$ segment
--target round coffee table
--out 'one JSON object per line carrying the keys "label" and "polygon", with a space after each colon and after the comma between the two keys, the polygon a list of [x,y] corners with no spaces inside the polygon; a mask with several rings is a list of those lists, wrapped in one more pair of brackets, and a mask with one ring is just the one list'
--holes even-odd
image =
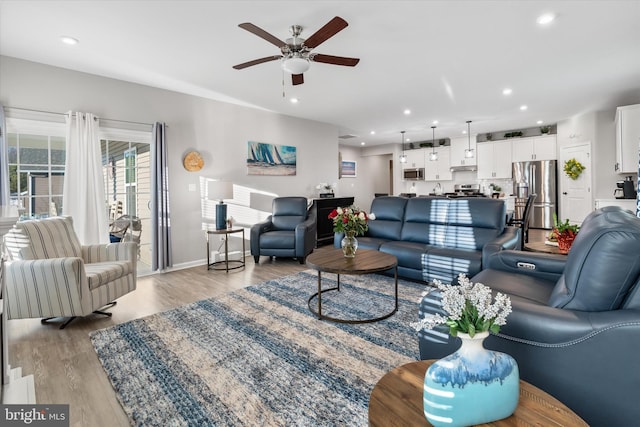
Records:
{"label": "round coffee table", "polygon": [[[320,320],[328,320],[336,322],[353,324],[374,322],[385,319],[393,315],[398,310],[398,281],[397,258],[393,255],[373,250],[358,250],[354,258],[345,258],[342,249],[329,249],[312,253],[306,259],[306,265],[318,271],[318,292],[312,295],[308,300],[308,305],[311,312],[317,315]],[[322,315],[322,294],[331,291],[340,291],[340,274],[361,275],[385,271],[394,268],[395,284],[395,304],[393,310],[379,317],[353,320],[349,319],[343,319]],[[322,272],[333,273],[337,274],[337,287],[322,289],[321,284]],[[316,296],[318,300],[317,311],[312,305],[312,301]]]}
{"label": "round coffee table", "polygon": [[[373,427],[404,426],[430,426],[424,415],[423,408],[423,397],[424,377],[427,369],[436,360],[423,360],[406,364],[391,370],[380,379],[372,391],[369,402],[369,426]],[[540,389],[520,379],[520,393],[518,405],[514,413],[509,417],[488,423],[483,426],[511,426],[534,425],[588,426],[589,425],[558,400]]]}

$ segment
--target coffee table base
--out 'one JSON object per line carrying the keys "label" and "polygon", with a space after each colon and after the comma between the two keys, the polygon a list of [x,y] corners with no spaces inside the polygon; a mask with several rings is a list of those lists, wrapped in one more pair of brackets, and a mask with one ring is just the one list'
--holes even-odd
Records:
{"label": "coffee table base", "polygon": [[[340,274],[337,274],[337,286],[332,288],[324,289],[321,288],[321,271],[318,271],[318,292],[310,296],[308,300],[308,306],[310,311],[317,316],[319,320],[327,320],[339,323],[354,324],[370,323],[383,320],[390,317],[398,311],[398,276],[397,265],[394,269],[395,283],[395,305],[392,311],[379,317],[366,319],[342,319],[329,316],[322,314],[322,294],[326,292],[335,291],[340,291]],[[311,302],[316,296],[318,299],[317,310],[314,309]]]}

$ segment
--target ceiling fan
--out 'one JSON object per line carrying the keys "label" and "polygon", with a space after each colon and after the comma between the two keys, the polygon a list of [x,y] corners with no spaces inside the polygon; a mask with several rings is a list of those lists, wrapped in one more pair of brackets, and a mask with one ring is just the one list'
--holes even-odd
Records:
{"label": "ceiling fan", "polygon": [[291,37],[284,42],[262,29],[250,23],[239,24],[240,27],[277,46],[281,50],[281,55],[275,55],[257,59],[233,66],[234,69],[240,70],[248,67],[275,60],[281,60],[282,69],[292,75],[292,85],[304,84],[303,73],[309,69],[311,62],[316,62],[353,67],[358,64],[360,58],[352,58],[326,55],[312,52],[312,50],[348,26],[345,20],[336,16],[307,39],[300,38],[303,28],[297,24],[290,27]]}

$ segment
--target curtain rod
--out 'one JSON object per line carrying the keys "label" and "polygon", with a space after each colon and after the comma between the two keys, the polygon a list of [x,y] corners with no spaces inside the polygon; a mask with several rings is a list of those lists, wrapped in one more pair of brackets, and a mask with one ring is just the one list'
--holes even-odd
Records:
{"label": "curtain rod", "polygon": [[[68,114],[66,113],[55,112],[42,110],[24,108],[16,107],[10,107],[6,106],[3,108],[9,109],[25,111],[40,113],[51,114],[65,116]],[[142,125],[149,126],[153,126],[153,124],[140,122],[122,120],[96,117],[96,119],[100,119],[105,121],[120,122],[125,123]]]}

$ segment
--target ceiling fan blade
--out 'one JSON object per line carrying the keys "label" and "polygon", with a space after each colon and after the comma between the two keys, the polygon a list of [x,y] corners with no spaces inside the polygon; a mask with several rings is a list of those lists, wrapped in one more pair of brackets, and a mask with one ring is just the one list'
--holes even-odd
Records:
{"label": "ceiling fan blade", "polygon": [[275,56],[270,56],[250,61],[240,64],[233,66],[234,69],[240,70],[251,66],[260,64],[262,63],[280,59],[283,57],[280,55],[273,55]]}
{"label": "ceiling fan blade", "polygon": [[358,58],[352,58],[335,56],[329,55],[319,54],[315,54],[310,57],[311,61],[336,65],[349,66],[354,66],[358,64],[360,59]]}
{"label": "ceiling fan blade", "polygon": [[242,23],[238,25],[238,26],[256,35],[273,44],[279,48],[286,45],[286,43],[262,29],[253,24],[249,23]]}
{"label": "ceiling fan blade", "polygon": [[343,19],[337,16],[336,16],[321,28],[308,38],[305,40],[304,45],[311,49],[316,47],[348,26],[348,23]]}
{"label": "ceiling fan blade", "polygon": [[304,83],[304,81],[303,74],[293,74],[292,77],[292,84],[295,85],[299,85]]}

